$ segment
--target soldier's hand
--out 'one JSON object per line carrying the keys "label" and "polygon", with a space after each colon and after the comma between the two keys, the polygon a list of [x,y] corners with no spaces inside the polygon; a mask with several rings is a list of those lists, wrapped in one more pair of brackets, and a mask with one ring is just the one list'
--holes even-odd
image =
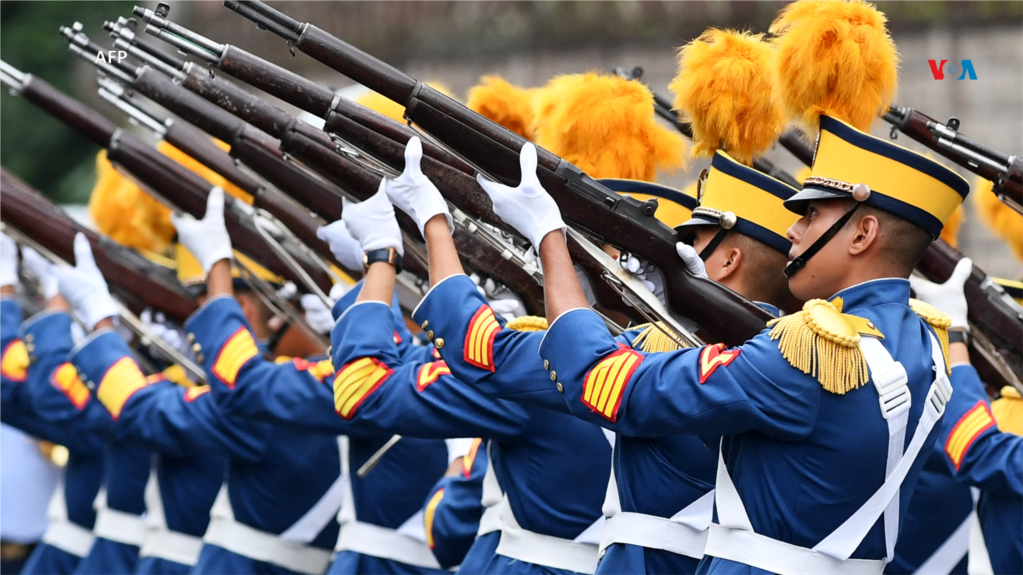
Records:
{"label": "soldier's hand", "polygon": [[117,316],[117,307],[109,292],[107,283],[95,263],[90,243],[83,233],[77,233],[74,239],[75,266],[54,266],[53,271],[57,278],[60,294],[67,300],[76,316],[83,322],[89,331],[93,331],[97,323],[104,319]]}
{"label": "soldier's hand", "polygon": [[320,334],[329,334],[333,328],[334,324],[334,319],[330,310],[319,297],[312,294],[303,294],[300,300],[301,305],[304,311],[305,319],[310,328]]}
{"label": "soldier's hand", "polygon": [[363,266],[363,256],[364,252],[358,240],[352,237],[342,219],[318,228],[316,234],[318,238],[326,242],[335,258],[341,265],[350,270],[361,270]]}
{"label": "soldier's hand", "polygon": [[363,252],[389,248],[395,248],[399,254],[403,254],[403,246],[401,232],[397,222],[392,204],[388,199],[384,187],[384,181],[378,192],[363,202],[356,203],[343,199],[342,220],[351,236],[358,242]]}
{"label": "soldier's hand", "polygon": [[449,228],[453,233],[453,222],[446,202],[437,188],[421,171],[422,145],[419,137],[412,137],[406,146],[404,155],[405,167],[401,175],[396,179],[384,178],[382,185],[388,198],[394,206],[406,213],[415,220],[420,231],[425,236],[425,225],[433,217],[440,214],[445,215]]}
{"label": "soldier's hand", "polygon": [[59,294],[58,284],[57,279],[53,271],[54,265],[35,250],[27,246],[23,246],[21,249],[23,265],[38,279],[41,290],[46,300],[50,300],[54,297]]}
{"label": "soldier's hand", "polygon": [[[626,252],[621,252],[618,260],[621,267],[632,274],[638,279],[663,303],[665,303],[664,292],[664,280],[659,270],[652,264],[644,260]],[[622,298],[626,303],[630,303],[629,298]]]}
{"label": "soldier's hand", "polygon": [[960,328],[969,331],[969,326],[967,318],[968,306],[964,290],[964,286],[972,272],[973,264],[971,259],[963,257],[957,264],[948,280],[941,284],[931,282],[921,277],[911,276],[909,280],[917,298],[933,306],[950,317],[951,322],[951,328]]}
{"label": "soldier's hand", "polygon": [[480,175],[476,177],[480,185],[492,199],[495,213],[522,235],[529,239],[534,249],[539,252],[540,242],[548,233],[566,228],[557,205],[540,183],[537,174],[537,157],[535,147],[532,143],[525,143],[520,154],[521,181],[517,187],[510,187],[487,179]]}
{"label": "soldier's hand", "polygon": [[6,234],[0,233],[0,286],[13,286],[18,283],[18,251],[17,246],[13,239]]}
{"label": "soldier's hand", "polygon": [[206,212],[202,220],[197,220],[189,214],[178,215],[172,213],[171,221],[177,231],[179,240],[196,258],[207,274],[215,263],[221,260],[232,258],[232,247],[230,238],[226,229],[224,218],[224,191],[217,186],[210,193],[207,200]]}
{"label": "soldier's hand", "polygon": [[682,242],[677,242],[676,247],[677,252],[689,272],[694,276],[707,278],[705,263],[700,257],[698,252],[691,246]]}

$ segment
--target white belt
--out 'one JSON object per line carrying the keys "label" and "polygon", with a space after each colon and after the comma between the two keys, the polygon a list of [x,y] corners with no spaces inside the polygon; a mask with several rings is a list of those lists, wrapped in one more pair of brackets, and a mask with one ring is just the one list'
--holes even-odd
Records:
{"label": "white belt", "polygon": [[[547,567],[592,575],[595,571],[598,561],[598,547],[596,543],[569,540],[533,532],[524,529],[519,525],[505,495],[502,505],[502,516],[501,537],[495,554],[525,562]],[[592,532],[592,525],[580,537],[585,536]],[[603,515],[597,522],[603,522]]]}
{"label": "white belt", "polygon": [[197,563],[203,544],[202,538],[166,529],[160,529],[150,525],[145,533],[139,555],[143,557],[154,557],[193,567]]}
{"label": "white belt", "polygon": [[666,518],[631,512],[622,512],[606,520],[599,549],[601,555],[608,546],[617,543],[640,546],[645,548],[663,550],[697,559],[703,558],[708,535],[707,530],[699,530],[682,523]]}
{"label": "white belt", "polygon": [[476,537],[479,537],[500,530],[502,525],[501,516],[502,504],[497,504],[485,508],[481,517]]}
{"label": "white belt", "polygon": [[88,555],[94,541],[94,536],[92,532],[66,519],[58,521],[51,521],[42,538],[43,542],[78,557],[84,557]]}
{"label": "white belt", "polygon": [[329,565],[331,553],[327,550],[282,539],[276,535],[262,531],[238,522],[231,517],[215,516],[211,520],[205,535],[202,540],[206,543],[218,546],[234,553],[259,561],[268,562],[297,572],[318,575],[324,573]]}
{"label": "white belt", "polygon": [[112,509],[108,507],[102,507],[97,509],[95,525],[93,531],[95,536],[119,543],[136,546],[141,546],[145,529],[145,522],[142,516]]}
{"label": "white belt", "polygon": [[764,568],[777,573],[798,573],[840,575],[878,575],[882,573],[886,564],[885,560],[869,560],[849,559],[842,561],[816,551],[783,542],[746,530],[726,528],[713,523],[710,527],[705,553],[709,556],[722,558],[758,567],[764,564],[764,559],[769,558],[771,566]]}
{"label": "white belt", "polygon": [[370,556],[399,562],[409,565],[433,569],[442,569],[432,551],[424,542],[395,530],[363,522],[345,522],[341,527],[340,534],[335,550],[356,552]]}

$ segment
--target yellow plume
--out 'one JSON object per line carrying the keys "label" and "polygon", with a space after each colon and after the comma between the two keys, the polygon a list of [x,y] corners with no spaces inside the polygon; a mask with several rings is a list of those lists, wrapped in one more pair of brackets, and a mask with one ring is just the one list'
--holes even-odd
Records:
{"label": "yellow plume", "polygon": [[685,120],[692,123],[695,156],[711,157],[721,147],[738,161],[748,165],[772,144],[785,125],[785,119],[775,89],[773,64],[774,48],[763,40],[763,35],[710,28],[679,51],[679,73],[668,87],[675,95],[674,106]]}
{"label": "yellow plume", "polygon": [[170,221],[170,210],[148,195],[130,180],[119,173],[107,159],[106,151],[102,150],[96,158],[97,179],[90,198],[89,210],[99,232],[132,249],[163,253],[168,252],[175,231]]}
{"label": "yellow plume", "polygon": [[516,133],[528,139],[532,139],[530,128],[533,122],[533,100],[537,89],[526,89],[513,85],[496,75],[483,76],[481,84],[470,89],[468,93],[467,106],[474,111]]}
{"label": "yellow plume", "polygon": [[652,181],[658,170],[673,170],[684,165],[685,142],[680,134],[661,125],[655,119],[653,96],[643,84],[614,76],[602,76],[589,72],[578,79],[555,82],[558,103],[550,102],[550,114],[540,122],[536,137],[537,144],[567,160],[595,178],[623,178]]}
{"label": "yellow plume", "polygon": [[[404,115],[405,107],[387,98],[376,92],[371,91],[353,100],[357,103],[401,123],[405,123]],[[425,83],[443,94],[453,97],[451,92],[445,85],[435,82],[430,81]]]}
{"label": "yellow plume", "polygon": [[964,219],[964,211],[961,204],[953,213],[945,224],[941,231],[940,238],[953,247],[957,247],[958,234]]}
{"label": "yellow plume", "polygon": [[584,82],[584,74],[567,74],[557,76],[548,81],[543,87],[535,89],[532,104],[533,110],[531,123],[528,128],[528,132],[535,139],[545,123],[552,117],[556,109],[565,104],[564,95],[575,89]]}
{"label": "yellow plume", "polygon": [[[204,179],[212,185],[221,187],[229,195],[239,199],[250,205],[254,202],[252,196],[239,188],[220,175],[165,141],[160,141],[157,146],[159,151]],[[229,146],[217,140],[213,142],[226,151]]]}
{"label": "yellow plume", "polygon": [[1021,215],[1005,204],[992,192],[993,185],[991,181],[978,177],[975,182],[973,195],[973,200],[981,219],[1000,238],[1007,242],[1017,258],[1023,261],[1023,215]]}
{"label": "yellow plume", "polygon": [[886,28],[886,17],[872,5],[860,0],[841,2],[826,0],[798,0],[784,8],[770,28],[777,48],[776,67],[782,103],[789,118],[797,118],[815,133],[817,129],[820,115],[825,114],[844,120],[862,131],[869,132],[873,120],[885,111],[896,96],[898,56],[895,45]]}
{"label": "yellow plume", "polygon": [[798,170],[794,176],[797,182],[799,182],[801,186],[806,178],[810,176],[812,172],[811,168],[807,166],[804,166]]}

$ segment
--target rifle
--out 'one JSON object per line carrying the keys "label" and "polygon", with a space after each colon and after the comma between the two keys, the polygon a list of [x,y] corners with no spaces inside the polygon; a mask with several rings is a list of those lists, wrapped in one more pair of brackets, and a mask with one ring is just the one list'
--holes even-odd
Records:
{"label": "rifle", "polygon": [[[206,199],[212,188],[206,180],[123,131],[107,119],[90,108],[57,90],[42,80],[20,72],[0,60],[0,79],[16,92],[108,150],[108,158],[113,164],[119,165],[140,182],[154,190],[153,195],[159,198],[173,198],[175,205],[196,217],[201,217],[205,212]],[[296,253],[306,276],[298,274],[267,241],[266,222],[261,222],[250,206],[229,197],[225,199],[225,223],[235,246],[254,259],[263,263],[270,269],[296,282],[314,281],[313,287],[328,291],[332,283],[327,273],[305,261],[304,254]],[[298,316],[288,305],[284,308],[293,319]],[[301,328],[306,328],[299,320],[296,324]]]}
{"label": "rifle", "polygon": [[[364,199],[377,192],[382,172],[393,177],[397,175],[385,165],[370,163],[370,169],[362,162],[351,158],[361,156],[351,149],[339,154],[335,149],[339,147],[327,134],[300,121],[272,105],[246,92],[224,78],[212,76],[188,64],[181,63],[180,70],[175,70],[175,81],[255,126],[279,138],[283,148],[290,156],[317,172],[356,199]],[[455,213],[457,223],[454,235],[456,246],[470,268],[499,278],[521,297],[529,313],[543,313],[542,287],[538,282],[535,266],[520,267],[508,257],[512,255],[506,246],[497,243],[493,234],[482,229],[469,220],[464,221]],[[407,216],[399,213],[399,221],[406,232],[406,246],[417,247],[418,229]],[[334,98],[333,93],[302,78],[301,83],[292,84],[300,89],[308,84]],[[136,83],[138,90],[163,103],[160,94]],[[182,115],[196,113],[201,106],[192,102],[189,110],[173,110]],[[165,92],[179,87],[161,79],[164,85],[158,90]],[[426,277],[425,251],[419,248],[422,259],[422,277]],[[392,150],[403,160],[404,147],[393,146]],[[237,128],[224,128],[223,132],[244,133]],[[136,78],[151,74],[143,69]],[[321,205],[314,210],[325,213]]]}
{"label": "rifle", "polygon": [[896,139],[898,130],[920,143],[976,174],[994,183],[993,192],[1004,202],[1023,215],[1023,159],[1020,155],[1008,156],[971,140],[959,133],[960,119],[953,117],[945,125],[910,107],[891,106],[883,118],[892,125],[891,139]]}
{"label": "rifle", "polygon": [[66,213],[47,198],[4,168],[0,168],[0,194],[4,200],[0,204],[0,218],[5,224],[19,231],[62,259],[69,262],[74,261],[73,240],[77,233],[83,233],[90,242],[96,264],[115,293],[129,302],[135,302],[135,309],[150,307],[162,311],[175,322],[183,323],[198,307],[190,293],[181,286],[173,270],[149,261],[136,252],[90,230],[71,219]]}
{"label": "rifle", "polygon": [[[540,167],[538,173],[546,188],[558,202],[566,218],[601,243],[610,243],[654,262],[666,278],[666,295],[673,310],[698,322],[703,330],[702,337],[738,344],[761,331],[770,315],[751,302],[712,282],[689,275],[673,256],[676,233],[653,218],[656,202],[641,202],[619,196],[599,184],[568,163],[542,149],[538,151]],[[405,104],[407,117],[476,169],[506,183],[517,183],[519,179],[518,153],[526,140],[470,111],[460,104],[393,68],[345,44],[313,26],[301,24],[260,3],[227,2],[228,6],[292,41],[295,46],[392,100]],[[142,15],[153,28],[167,28],[167,20],[137,7],[135,13]]]}
{"label": "rifle", "polygon": [[[974,265],[971,275],[963,288],[968,302],[968,318],[974,329],[970,342],[971,360],[987,382],[998,382],[1002,385],[1011,385],[1023,391],[1023,309],[979,267]],[[924,277],[933,282],[942,283],[950,277],[955,265],[965,256],[943,240],[939,239],[930,244],[916,268]],[[798,148],[794,154],[800,159],[813,157],[804,139],[789,143]]]}

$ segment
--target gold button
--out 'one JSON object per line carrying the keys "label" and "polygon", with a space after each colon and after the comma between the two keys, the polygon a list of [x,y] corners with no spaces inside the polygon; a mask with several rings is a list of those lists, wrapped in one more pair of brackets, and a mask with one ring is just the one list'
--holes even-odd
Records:
{"label": "gold button", "polygon": [[88,388],[89,389],[94,391],[95,389],[95,384],[91,382],[85,382],[85,383]]}
{"label": "gold button", "polygon": [[193,333],[188,333],[187,336],[189,343],[191,343],[195,341],[195,334]]}
{"label": "gold button", "polygon": [[426,336],[429,340],[433,340],[435,335],[434,331],[432,330],[430,330],[426,332]]}
{"label": "gold button", "polygon": [[556,385],[556,387],[559,393],[564,393],[564,389],[562,384],[561,382],[557,382]]}
{"label": "gold button", "polygon": [[872,322],[868,320],[867,325],[869,328],[874,329],[875,327],[876,326]]}
{"label": "gold button", "polygon": [[550,369],[550,365],[548,360],[546,359],[544,359],[544,363],[543,361],[545,371]]}
{"label": "gold button", "polygon": [[445,342],[443,338],[435,338],[437,339],[433,342],[437,350],[444,348]]}
{"label": "gold button", "polygon": [[429,324],[428,320],[426,320],[421,324],[421,328],[424,330],[426,330]]}
{"label": "gold button", "polygon": [[550,372],[550,377],[551,381],[556,381],[557,379],[557,372],[553,370],[551,371]]}
{"label": "gold button", "polygon": [[30,333],[28,334],[26,334],[24,339],[25,339],[26,342],[30,342],[34,341],[34,335]]}
{"label": "gold button", "polygon": [[25,344],[26,351],[30,353],[34,351],[35,347],[33,343],[29,342]]}
{"label": "gold button", "polygon": [[200,353],[196,355],[196,358],[197,360],[200,364],[204,362],[204,355]]}
{"label": "gold button", "polygon": [[192,350],[196,353],[197,353],[201,352],[202,348],[200,343],[194,343],[192,346]]}

